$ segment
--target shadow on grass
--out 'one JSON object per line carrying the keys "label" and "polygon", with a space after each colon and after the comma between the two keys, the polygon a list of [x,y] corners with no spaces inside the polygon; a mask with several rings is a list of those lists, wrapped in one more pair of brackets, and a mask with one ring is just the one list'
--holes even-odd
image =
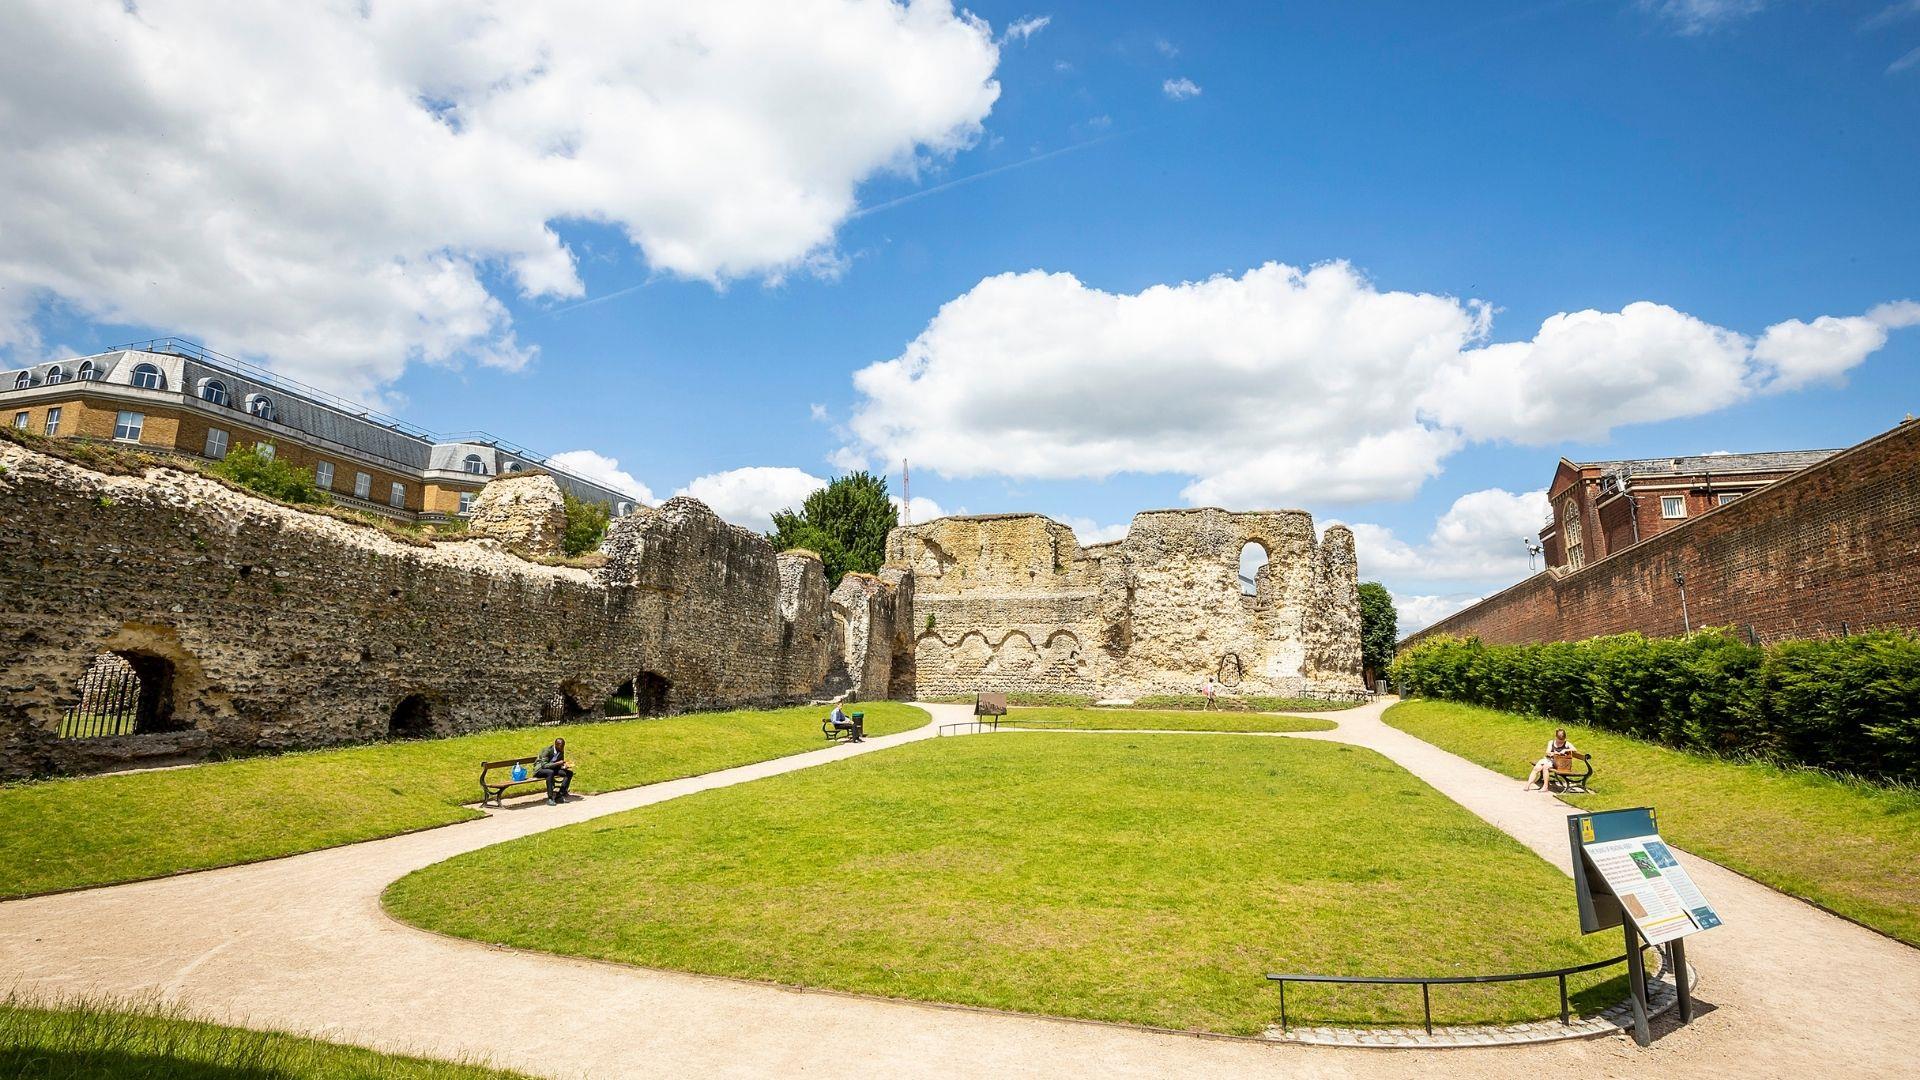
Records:
{"label": "shadow on grass", "polygon": [[0,1075],[45,1080],[99,1080],[104,1077],[120,1080],[287,1080],[289,1074],[275,1067],[239,1067],[191,1061],[159,1054],[135,1053],[105,1049],[89,1050],[63,1050],[16,1048],[0,1048]]}

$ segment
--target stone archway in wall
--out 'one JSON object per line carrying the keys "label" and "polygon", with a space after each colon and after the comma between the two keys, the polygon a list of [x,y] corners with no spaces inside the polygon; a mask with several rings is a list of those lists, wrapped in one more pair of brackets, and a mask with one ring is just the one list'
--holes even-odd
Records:
{"label": "stone archway in wall", "polygon": [[1011,678],[1031,675],[1040,665],[1040,653],[1026,633],[1016,630],[1007,634],[994,649],[982,673]]}
{"label": "stone archway in wall", "polygon": [[659,716],[668,714],[670,706],[671,682],[658,672],[643,671],[633,679],[633,698],[636,714],[640,716]]}
{"label": "stone archway in wall", "polygon": [[1047,637],[1041,651],[1041,663],[1044,670],[1054,676],[1077,679],[1085,677],[1086,663],[1078,637],[1069,630],[1057,630]]}
{"label": "stone archway in wall", "polygon": [[416,693],[405,696],[396,703],[390,713],[387,734],[391,739],[410,739],[431,737],[437,733],[437,723],[433,703],[426,695]]}
{"label": "stone archway in wall", "polygon": [[57,735],[65,740],[162,733],[182,730],[185,726],[175,719],[174,702],[175,665],[167,657],[135,649],[109,649],[96,654],[79,680],[77,700],[63,712]]}

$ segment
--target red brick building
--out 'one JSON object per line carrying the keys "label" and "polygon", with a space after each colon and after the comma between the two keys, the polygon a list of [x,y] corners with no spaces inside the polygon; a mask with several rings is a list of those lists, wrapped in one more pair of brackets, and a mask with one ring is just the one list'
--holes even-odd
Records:
{"label": "red brick building", "polygon": [[[1553,485],[1555,524],[1541,535],[1552,544],[1549,568],[1402,640],[1402,648],[1432,635],[1477,636],[1492,644],[1568,641],[1630,631],[1668,637],[1705,626],[1728,626],[1761,643],[1884,628],[1920,628],[1920,421],[1910,421],[1841,452],[1811,452],[1813,463],[1780,476],[1796,459],[1791,455],[1721,455],[1650,462],[1562,463]],[[1568,522],[1580,528],[1577,558],[1565,540]],[[1664,517],[1662,502],[1678,497],[1682,516]]]}
{"label": "red brick building", "polygon": [[1577,570],[1830,457],[1839,450],[1810,450],[1739,454],[1722,454],[1578,463],[1562,458],[1549,486],[1550,518],[1539,534],[1547,566]]}

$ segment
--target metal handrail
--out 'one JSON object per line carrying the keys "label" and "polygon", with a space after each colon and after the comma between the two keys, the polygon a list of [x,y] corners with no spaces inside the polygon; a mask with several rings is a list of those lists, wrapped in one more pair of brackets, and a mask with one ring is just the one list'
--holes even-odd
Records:
{"label": "metal handrail", "polygon": [[1629,954],[1624,953],[1616,957],[1575,966],[1535,972],[1489,975],[1420,977],[1366,976],[1355,977],[1326,975],[1268,974],[1265,979],[1279,983],[1281,1028],[1283,1033],[1288,1030],[1285,987],[1288,982],[1332,984],[1400,985],[1420,985],[1422,989],[1425,1026],[1428,1035],[1433,1032],[1430,989],[1431,985],[1484,984],[1554,978],[1558,979],[1560,999],[1560,1017],[1562,1025],[1570,1025],[1570,1010],[1566,977],[1627,962]]}
{"label": "metal handrail", "polygon": [[972,733],[978,733],[984,729],[998,732],[1000,717],[989,716],[939,725],[938,736],[948,735],[951,729],[970,728]]}

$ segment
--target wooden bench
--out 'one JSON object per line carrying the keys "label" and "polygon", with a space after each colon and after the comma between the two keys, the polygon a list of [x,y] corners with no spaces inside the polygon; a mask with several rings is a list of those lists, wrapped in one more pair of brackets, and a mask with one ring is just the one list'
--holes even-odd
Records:
{"label": "wooden bench", "polygon": [[836,727],[830,715],[822,720],[822,729],[827,741],[831,742],[840,740],[843,735],[850,739],[856,736],[864,737],[864,712],[853,712],[848,714],[849,718],[853,723],[853,727],[849,728]]}
{"label": "wooden bench", "polygon": [[[1556,790],[1555,783],[1559,784],[1557,790],[1565,793],[1588,793],[1588,783],[1594,772],[1590,754],[1567,754],[1550,754],[1551,764],[1547,784],[1549,790]],[[1576,758],[1584,767],[1584,771],[1576,774],[1573,767]]]}
{"label": "wooden bench", "polygon": [[[483,762],[479,781],[483,792],[482,804],[484,808],[490,800],[495,807],[501,806],[504,793],[510,788],[528,784],[544,786],[546,779],[534,776],[534,767],[538,761],[538,757]],[[529,765],[526,779],[520,780],[511,779],[511,771],[507,772],[508,779],[502,780],[498,778],[489,780],[488,772],[495,769],[511,770],[516,765]]]}

